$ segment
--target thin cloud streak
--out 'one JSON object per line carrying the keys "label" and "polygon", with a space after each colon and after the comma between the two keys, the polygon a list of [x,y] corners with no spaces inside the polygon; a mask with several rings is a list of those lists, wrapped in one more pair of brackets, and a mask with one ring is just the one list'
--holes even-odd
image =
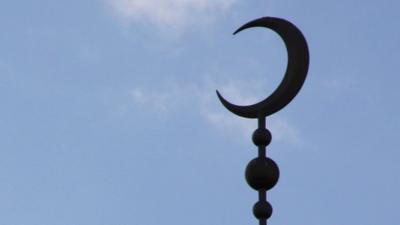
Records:
{"label": "thin cloud streak", "polygon": [[208,22],[212,20],[226,11],[237,1],[235,0],[156,0],[105,0],[111,5],[118,17],[122,18],[125,23],[145,23],[156,27],[161,30],[172,30],[175,32],[180,32],[190,25]]}
{"label": "thin cloud streak", "polygon": [[[208,80],[201,85],[186,85],[180,84],[169,85],[161,90],[152,90],[142,87],[135,87],[129,92],[134,104],[138,106],[147,106],[139,108],[151,110],[164,116],[168,114],[172,109],[181,108],[186,108],[187,104],[191,104],[193,111],[198,111],[203,120],[207,122],[214,129],[224,131],[228,131],[228,135],[235,135],[248,140],[249,136],[254,130],[256,126],[255,120],[243,119],[230,114],[218,102],[215,92],[215,87],[220,87],[221,91],[229,96],[234,100],[244,104],[254,103],[257,98],[253,96],[250,96],[241,89],[239,84],[244,82],[236,81],[231,81],[224,84],[217,84],[217,82]],[[283,142],[293,144],[299,144],[303,143],[299,130],[287,119],[278,115],[270,118],[268,126],[274,136],[274,140],[278,142]],[[248,83],[254,83],[251,81],[245,81]]]}

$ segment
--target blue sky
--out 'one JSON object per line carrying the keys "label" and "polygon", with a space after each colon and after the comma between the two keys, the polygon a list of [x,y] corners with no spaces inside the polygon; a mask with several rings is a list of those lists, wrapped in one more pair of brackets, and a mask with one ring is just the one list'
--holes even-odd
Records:
{"label": "blue sky", "polygon": [[216,99],[215,90],[219,89],[230,100],[239,104],[254,103],[272,92],[282,78],[286,65],[285,47],[277,35],[265,29],[252,29],[232,37],[232,32],[246,22],[264,16],[282,17],[293,22],[302,30],[308,41],[311,59],[309,74],[301,92],[288,107],[267,119],[267,125],[274,137],[267,154],[280,166],[281,176],[276,187],[269,192],[269,200],[275,209],[269,224],[348,225],[397,225],[399,220],[400,159],[399,81],[398,70],[400,45],[398,1],[319,1],[159,0],[31,1],[0,1],[0,225],[201,225],[210,224],[221,225],[258,224],[250,211],[258,196],[244,181],[244,168],[258,152],[249,139],[257,121],[239,118],[227,112]]}

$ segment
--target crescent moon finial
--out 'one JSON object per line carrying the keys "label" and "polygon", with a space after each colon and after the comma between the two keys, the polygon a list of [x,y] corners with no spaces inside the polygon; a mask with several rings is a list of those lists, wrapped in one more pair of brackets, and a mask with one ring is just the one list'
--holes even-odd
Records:
{"label": "crescent moon finial", "polygon": [[227,109],[238,116],[249,118],[256,118],[265,117],[274,113],[280,110],[292,101],[295,96],[297,95],[303,84],[307,75],[309,64],[309,54],[307,42],[300,30],[295,25],[288,21],[280,18],[268,17],[264,17],[250,22],[244,25],[234,32],[234,35],[246,29],[256,27],[263,27],[271,29],[278,33],[285,43],[288,55],[288,65],[283,79],[275,91],[268,97],[262,101],[252,105],[242,106],[233,104],[228,101],[217,91],[218,98]]}

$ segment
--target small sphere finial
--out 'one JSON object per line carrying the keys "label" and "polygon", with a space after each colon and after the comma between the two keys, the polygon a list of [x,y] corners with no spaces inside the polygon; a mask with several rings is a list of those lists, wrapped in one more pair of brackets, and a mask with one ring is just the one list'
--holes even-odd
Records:
{"label": "small sphere finial", "polygon": [[269,202],[265,201],[260,201],[256,203],[253,208],[253,212],[254,216],[258,219],[267,219],[271,217],[273,210],[273,209]]}
{"label": "small sphere finial", "polygon": [[271,143],[272,137],[271,132],[267,129],[263,128],[259,128],[253,132],[252,139],[253,143],[257,146],[267,146]]}

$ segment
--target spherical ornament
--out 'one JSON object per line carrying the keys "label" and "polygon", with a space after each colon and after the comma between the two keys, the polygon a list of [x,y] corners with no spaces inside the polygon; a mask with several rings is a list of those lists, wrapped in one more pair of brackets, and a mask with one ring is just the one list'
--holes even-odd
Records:
{"label": "spherical ornament", "polygon": [[265,146],[269,145],[272,139],[272,135],[271,135],[270,131],[264,128],[259,128],[253,132],[252,139],[254,144],[258,146]]}
{"label": "spherical ornament", "polygon": [[279,178],[279,169],[275,162],[271,158],[260,157],[252,160],[248,165],[246,169],[245,176],[248,183],[253,189],[258,190],[268,190],[275,186]]}
{"label": "spherical ornament", "polygon": [[254,216],[258,219],[267,219],[271,216],[273,211],[272,207],[269,202],[265,201],[260,201],[256,203],[253,208],[253,212]]}

